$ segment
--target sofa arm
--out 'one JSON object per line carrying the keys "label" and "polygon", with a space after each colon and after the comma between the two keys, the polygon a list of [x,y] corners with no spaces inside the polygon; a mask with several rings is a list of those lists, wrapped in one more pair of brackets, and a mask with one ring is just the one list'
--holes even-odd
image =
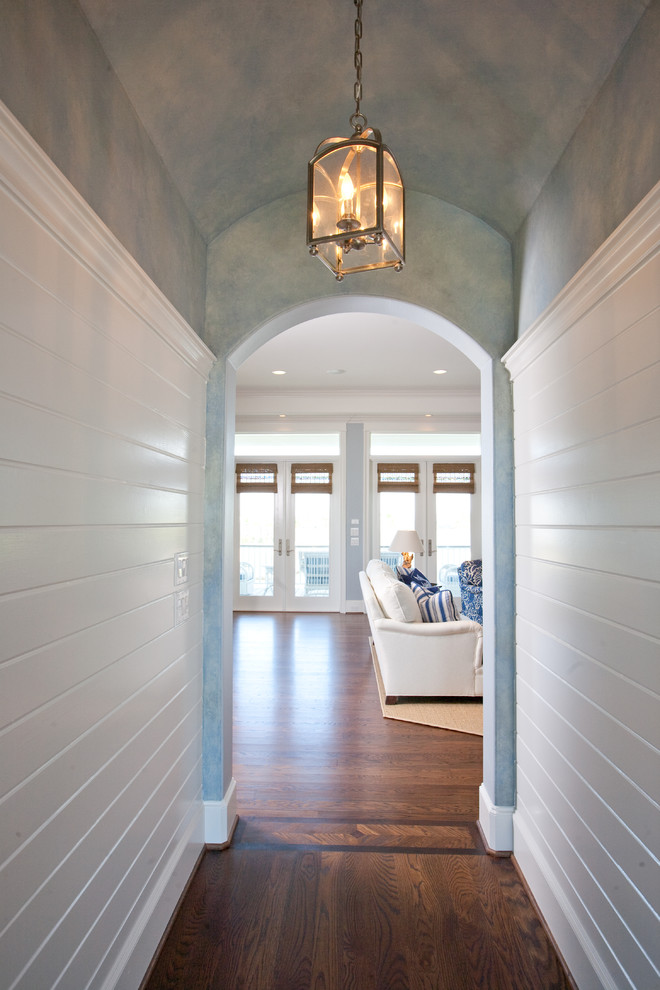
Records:
{"label": "sofa arm", "polygon": [[415,637],[422,643],[444,640],[450,641],[453,637],[462,636],[472,640],[474,648],[472,664],[475,671],[483,665],[483,630],[481,625],[474,621],[466,619],[455,621],[428,623],[407,623],[387,618],[372,619],[372,631],[375,640],[381,637],[387,641],[397,640],[402,636],[404,643],[414,642]]}
{"label": "sofa arm", "polygon": [[373,620],[374,624],[384,630],[404,633],[408,635],[425,637],[446,636],[458,635],[467,632],[474,632],[483,635],[481,625],[474,621],[465,619],[456,621],[438,622],[423,622],[409,623],[387,618],[378,618]]}

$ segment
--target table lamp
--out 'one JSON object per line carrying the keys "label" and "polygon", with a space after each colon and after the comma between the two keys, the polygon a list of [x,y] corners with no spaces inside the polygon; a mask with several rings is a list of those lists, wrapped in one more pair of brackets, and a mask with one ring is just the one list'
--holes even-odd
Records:
{"label": "table lamp", "polygon": [[403,562],[403,566],[408,569],[412,567],[412,560],[414,554],[423,552],[423,546],[416,530],[400,530],[396,532],[389,548],[392,551],[397,551],[402,554]]}

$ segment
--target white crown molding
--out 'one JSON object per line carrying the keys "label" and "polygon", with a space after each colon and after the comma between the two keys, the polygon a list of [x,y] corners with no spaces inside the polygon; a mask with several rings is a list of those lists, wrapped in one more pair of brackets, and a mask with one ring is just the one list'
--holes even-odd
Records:
{"label": "white crown molding", "polygon": [[276,396],[286,395],[293,396],[301,395],[308,396],[311,392],[315,395],[326,395],[330,396],[339,394],[348,397],[382,396],[418,398],[423,395],[436,398],[459,399],[479,399],[480,393],[479,387],[471,388],[443,388],[439,389],[421,388],[386,388],[378,386],[360,387],[346,387],[318,388],[310,386],[309,388],[274,388],[268,389],[253,387],[242,388],[237,385],[237,394],[249,396],[259,396],[263,395]]}
{"label": "white crown molding", "polygon": [[660,183],[658,183],[581,268],[547,308],[501,359],[514,379],[602,299],[660,248]]}
{"label": "white crown molding", "polygon": [[435,415],[428,419],[415,415],[406,416],[400,415],[395,418],[390,414],[383,414],[379,416],[375,414],[364,415],[342,416],[335,415],[315,416],[310,414],[288,415],[281,419],[278,415],[252,417],[248,416],[237,417],[235,423],[236,433],[259,433],[272,434],[334,432],[341,432],[345,430],[348,423],[360,423],[368,431],[380,433],[409,433],[422,434],[463,433],[472,434],[481,432],[481,422],[479,417]]}
{"label": "white crown molding", "polygon": [[480,388],[449,388],[439,389],[375,387],[329,388],[319,388],[315,387],[294,389],[280,388],[237,388],[237,398],[248,401],[257,401],[264,399],[279,401],[302,399],[308,401],[311,394],[315,401],[333,401],[337,399],[344,404],[359,402],[365,403],[386,401],[408,404],[414,403],[419,409],[420,403],[433,402],[453,406],[457,403],[464,405],[471,405],[480,403]]}
{"label": "white crown molding", "polygon": [[206,379],[215,360],[215,356],[71,184],[2,102],[0,102],[0,185],[47,230],[83,265],[170,346],[177,354]]}
{"label": "white crown molding", "polygon": [[479,422],[481,402],[479,390],[428,390],[354,389],[262,390],[249,389],[237,392],[236,415],[239,420],[285,416],[296,416],[315,421],[327,419],[358,422],[368,419],[393,421],[423,421],[425,413],[445,421],[466,421],[472,425]]}

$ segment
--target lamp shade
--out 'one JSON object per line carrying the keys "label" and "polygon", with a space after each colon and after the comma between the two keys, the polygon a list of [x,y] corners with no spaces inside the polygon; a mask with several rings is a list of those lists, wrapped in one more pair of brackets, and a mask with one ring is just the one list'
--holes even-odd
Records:
{"label": "lamp shade", "polygon": [[406,552],[410,554],[421,553],[423,549],[420,538],[417,532],[413,530],[399,530],[396,533],[389,547],[390,551]]}

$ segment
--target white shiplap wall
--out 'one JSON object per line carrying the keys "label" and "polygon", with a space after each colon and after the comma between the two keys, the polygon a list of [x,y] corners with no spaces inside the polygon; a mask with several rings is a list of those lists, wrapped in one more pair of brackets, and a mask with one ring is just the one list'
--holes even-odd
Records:
{"label": "white shiplap wall", "polygon": [[[204,842],[201,792],[202,564],[206,380],[213,360],[210,353],[10,115],[0,106],[0,707],[0,986],[25,990],[136,987]],[[175,623],[175,554],[189,552],[189,619]]]}
{"label": "white shiplap wall", "polygon": [[660,988],[660,398],[660,190],[658,186],[586,266],[544,315],[504,358],[513,378],[516,473],[517,605],[517,807],[514,817],[514,852],[580,988]]}

